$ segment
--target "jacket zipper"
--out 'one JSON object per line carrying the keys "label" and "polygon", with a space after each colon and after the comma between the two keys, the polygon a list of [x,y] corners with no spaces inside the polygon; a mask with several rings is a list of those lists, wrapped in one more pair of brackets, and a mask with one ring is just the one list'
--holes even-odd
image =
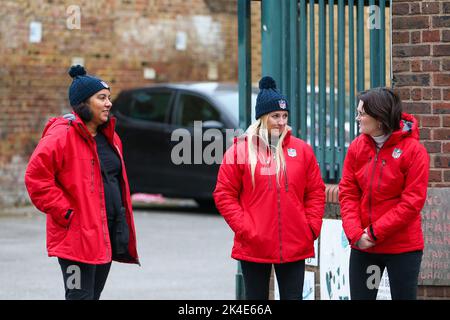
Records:
{"label": "jacket zipper", "polygon": [[277,200],[278,214],[279,232],[279,241],[280,259],[280,263],[283,263],[282,248],[282,236],[281,227],[282,229],[281,220],[281,212],[280,193],[280,187],[278,183],[276,184],[277,188]]}
{"label": "jacket zipper", "polygon": [[386,161],[386,160],[383,159],[381,165],[380,173],[377,186],[377,191],[381,190],[380,189],[380,184],[382,179],[383,171]]}
{"label": "jacket zipper", "polygon": [[95,192],[94,191],[94,159],[91,159],[91,193]]}
{"label": "jacket zipper", "polygon": [[373,169],[369,186],[369,200],[368,198],[369,206],[369,225],[372,224],[372,187],[376,169],[376,164],[377,164],[379,149],[376,153],[374,160]]}

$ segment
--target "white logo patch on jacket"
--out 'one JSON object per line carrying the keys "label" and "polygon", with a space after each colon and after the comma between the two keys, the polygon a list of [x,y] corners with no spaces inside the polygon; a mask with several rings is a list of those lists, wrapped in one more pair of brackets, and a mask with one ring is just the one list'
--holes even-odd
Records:
{"label": "white logo patch on jacket", "polygon": [[292,157],[296,157],[297,154],[296,149],[290,148],[287,149],[288,156]]}
{"label": "white logo patch on jacket", "polygon": [[398,148],[395,148],[393,151],[392,156],[394,159],[398,159],[401,155],[402,154],[402,150]]}

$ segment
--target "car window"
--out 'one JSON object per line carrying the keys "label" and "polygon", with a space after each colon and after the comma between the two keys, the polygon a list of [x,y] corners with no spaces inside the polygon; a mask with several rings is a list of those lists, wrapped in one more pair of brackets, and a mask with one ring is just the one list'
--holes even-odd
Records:
{"label": "car window", "polygon": [[[239,121],[239,96],[238,92],[222,91],[215,92],[215,97],[231,115],[236,123],[240,122]],[[255,109],[257,94],[252,92],[251,97],[251,117],[250,122],[254,121],[255,113]]]}
{"label": "car window", "polygon": [[179,109],[177,119],[177,124],[182,125],[180,126],[190,127],[194,126],[194,121],[203,121],[203,122],[211,120],[220,121],[220,114],[209,102],[202,98],[197,96],[186,94],[181,94],[179,101]]}
{"label": "car window", "polygon": [[165,122],[167,112],[168,112],[171,94],[170,92],[157,92],[139,91],[132,94],[130,107],[126,115],[130,117],[135,119],[151,121],[156,122]]}

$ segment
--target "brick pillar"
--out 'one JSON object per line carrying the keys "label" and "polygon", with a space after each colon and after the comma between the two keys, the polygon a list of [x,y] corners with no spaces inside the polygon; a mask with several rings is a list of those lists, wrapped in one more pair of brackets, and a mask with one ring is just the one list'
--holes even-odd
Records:
{"label": "brick pillar", "polygon": [[404,111],[415,115],[419,121],[420,129],[420,138],[430,154],[431,165],[430,176],[430,187],[450,187],[450,47],[450,1],[412,1],[394,0],[392,11],[392,46],[394,86],[404,102]]}
{"label": "brick pillar", "polygon": [[446,233],[445,227],[448,223],[448,199],[450,195],[450,37],[450,1],[414,1],[394,0],[392,10],[392,59],[394,83],[394,87],[400,95],[404,103],[404,111],[415,115],[419,122],[420,134],[420,139],[430,155],[430,171],[428,195],[425,207],[422,212],[425,237],[425,247],[419,283],[418,294],[418,299],[448,299],[450,292],[448,247],[445,243]]}

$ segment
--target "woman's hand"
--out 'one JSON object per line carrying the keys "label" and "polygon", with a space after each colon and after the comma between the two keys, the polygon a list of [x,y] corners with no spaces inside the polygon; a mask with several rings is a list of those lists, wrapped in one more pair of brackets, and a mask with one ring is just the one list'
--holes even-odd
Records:
{"label": "woman's hand", "polygon": [[364,250],[374,246],[375,244],[375,242],[371,240],[371,239],[367,233],[367,229],[365,229],[363,234],[356,244],[359,248]]}

